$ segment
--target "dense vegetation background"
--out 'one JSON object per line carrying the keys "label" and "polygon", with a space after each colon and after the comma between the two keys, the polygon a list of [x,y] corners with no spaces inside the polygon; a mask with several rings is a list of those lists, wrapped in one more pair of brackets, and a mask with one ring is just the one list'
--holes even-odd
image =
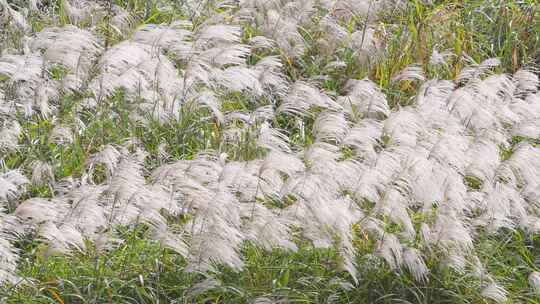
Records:
{"label": "dense vegetation background", "polygon": [[377,1],[373,0],[229,1],[73,1],[1,0],[0,79],[0,303],[540,303],[540,102],[538,75],[540,64],[540,8],[537,1]]}

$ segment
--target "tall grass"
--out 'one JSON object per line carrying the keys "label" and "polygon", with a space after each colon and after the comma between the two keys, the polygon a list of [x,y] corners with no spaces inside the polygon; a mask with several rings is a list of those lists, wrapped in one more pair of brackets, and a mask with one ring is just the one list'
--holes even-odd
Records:
{"label": "tall grass", "polygon": [[1,1],[0,74],[0,302],[18,303],[540,303],[538,273],[540,174],[540,107],[538,73],[540,53],[540,9],[535,1],[168,1],[15,1]]}

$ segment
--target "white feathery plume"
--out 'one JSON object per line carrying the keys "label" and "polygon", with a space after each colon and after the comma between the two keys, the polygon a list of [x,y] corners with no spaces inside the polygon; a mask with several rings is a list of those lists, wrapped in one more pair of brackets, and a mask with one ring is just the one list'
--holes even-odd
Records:
{"label": "white feathery plume", "polygon": [[67,223],[79,229],[88,238],[94,240],[98,238],[97,234],[100,230],[108,227],[108,220],[105,213],[105,208],[100,202],[101,198],[107,187],[106,185],[94,186],[88,185],[84,185],[71,190],[65,196],[66,201],[71,201],[71,208],[67,215]]}
{"label": "white feathery plume", "polygon": [[466,169],[466,174],[484,181],[492,181],[496,171],[501,162],[498,146],[490,141],[483,139],[479,139],[471,146],[467,153],[467,156],[469,160],[469,164]]}
{"label": "white feathery plume", "polygon": [[534,94],[529,94],[523,99],[515,97],[511,99],[508,105],[510,109],[515,115],[519,117],[517,121],[524,121],[530,119],[534,119],[539,116],[540,108],[540,93],[538,92]]}
{"label": "white feathery plume", "polygon": [[208,108],[212,113],[217,121],[220,123],[224,123],[225,119],[224,114],[220,111],[221,106],[220,101],[211,90],[206,90],[199,93],[194,101],[202,107]]}
{"label": "white feathery plume", "polygon": [[47,255],[59,253],[64,254],[69,252],[73,249],[80,249],[84,247],[83,237],[79,230],[69,224],[64,222],[67,218],[69,210],[69,205],[61,199],[56,199],[48,200],[40,198],[31,198],[20,204],[15,211],[15,215],[34,226],[37,230],[39,236],[48,241],[48,248],[45,254]]}
{"label": "white feathery plume", "polygon": [[5,150],[9,151],[12,150],[16,150],[18,147],[19,138],[22,133],[21,127],[15,119],[10,121],[4,121],[4,126],[1,126],[0,131],[0,150]]}
{"label": "white feathery plume", "polygon": [[508,149],[511,147],[511,143],[512,139],[508,137],[508,130],[502,129],[484,129],[474,134],[476,138],[481,138],[485,140],[486,141],[491,142],[501,148],[505,148]]}
{"label": "white feathery plume", "polygon": [[336,70],[336,71],[347,67],[347,63],[341,60],[337,60],[329,63],[323,68],[328,71]]}
{"label": "white feathery plume", "polygon": [[237,270],[241,269],[244,263],[237,250],[244,238],[243,233],[239,230],[240,216],[238,208],[238,203],[235,204],[231,194],[224,192],[219,192],[209,197],[211,201],[201,202],[208,205],[206,207],[202,206],[196,211],[196,217],[188,225],[192,235],[189,251],[187,271],[191,271],[212,270],[214,263],[221,263]]}
{"label": "white feathery plume", "polygon": [[341,0],[339,1],[320,1],[327,4],[329,10],[338,18],[344,21],[347,21],[354,17],[359,19],[366,20],[366,22],[372,22],[377,17],[379,12],[385,7],[385,2],[389,1],[378,1],[362,0],[358,1],[352,0]]}
{"label": "white feathery plume", "polygon": [[215,47],[207,49],[201,52],[200,53],[191,64],[195,64],[200,65],[200,67],[210,71],[212,74],[216,72],[209,67],[216,67],[221,68],[230,65],[237,65],[241,66],[245,64],[246,59],[250,52],[250,50],[248,46],[240,44],[228,44],[226,45],[219,45]]}
{"label": "white feathery plume", "polygon": [[270,151],[264,159],[260,170],[263,172],[267,170],[275,170],[285,174],[290,177],[305,170],[305,166],[303,162],[296,155],[292,154],[275,151]]}
{"label": "white feathery plume", "polygon": [[93,155],[87,160],[86,165],[89,171],[89,174],[92,175],[94,168],[97,164],[103,164],[107,170],[106,173],[109,178],[114,172],[118,162],[120,158],[120,153],[113,145],[107,144],[109,145],[104,146],[101,151]]}
{"label": "white feathery plume", "polygon": [[364,231],[368,233],[368,237],[371,236],[375,239],[380,239],[385,234],[384,227],[385,225],[383,221],[373,217],[367,215],[363,217],[359,223],[359,227],[361,227]]}
{"label": "white feathery plume", "polygon": [[257,125],[260,123],[271,122],[275,115],[274,110],[271,104],[266,106],[261,106],[255,109],[253,112],[249,113],[239,110],[229,112],[224,115],[224,119],[228,125],[234,125],[233,122],[241,122],[244,126],[244,127]]}
{"label": "white feathery plume", "polygon": [[303,0],[301,1],[288,1],[280,7],[282,14],[288,17],[298,19],[299,25],[303,26],[311,23],[311,18],[316,11],[317,8],[312,0]]}
{"label": "white feathery plume", "polygon": [[[104,186],[83,186],[67,191],[64,197],[58,197],[52,201],[36,198],[28,200],[19,205],[15,213],[19,217],[28,219],[39,228],[38,234],[50,242],[47,254],[65,253],[84,246],[83,237],[102,243],[101,229],[107,228],[111,223],[127,225],[139,223],[146,220],[156,232],[165,225],[165,221],[159,213],[162,209],[172,214],[178,214],[178,207],[171,202],[169,194],[160,186],[145,185],[144,179],[139,174],[137,163],[132,160],[124,158],[119,164],[109,184]],[[185,252],[176,234],[167,231],[162,233],[156,233],[153,238],[181,253]]]}
{"label": "white feathery plume", "polygon": [[375,203],[379,201],[381,197],[384,192],[387,182],[387,178],[378,170],[374,168],[368,168],[360,176],[357,181],[354,181],[358,183],[353,189],[353,194],[358,200],[364,199],[370,202]]}
{"label": "white feathery plume", "polygon": [[213,85],[212,76],[214,73],[215,68],[211,66],[211,63],[206,62],[205,58],[201,57],[195,57],[191,58],[184,70],[180,72],[183,82],[182,94],[183,100],[187,96],[193,92],[196,85],[203,84],[210,87]]}
{"label": "white feathery plume", "polygon": [[17,279],[16,271],[19,251],[11,244],[11,241],[15,240],[15,233],[20,229],[13,216],[5,214],[2,206],[0,206],[0,284],[3,284],[7,282],[11,283],[15,283]]}
{"label": "white feathery plume", "polygon": [[245,138],[245,133],[246,135],[248,129],[244,127],[239,127],[241,128],[235,127],[229,127],[225,129],[224,128],[222,135],[222,139],[224,143],[228,143],[235,144],[239,142],[244,138]]}
{"label": "white feathery plume", "polygon": [[174,251],[184,257],[188,256],[188,246],[186,242],[183,237],[185,233],[184,231],[180,232],[176,232],[170,227],[165,224],[159,224],[151,227],[151,238],[159,242],[164,248],[168,248]]}
{"label": "white feathery plume", "polygon": [[403,263],[407,268],[417,282],[423,282],[428,280],[428,273],[429,271],[420,253],[417,249],[411,248],[406,248],[403,252]]}
{"label": "white feathery plume", "polygon": [[100,234],[96,236],[96,238],[94,242],[95,248],[98,253],[102,253],[107,252],[112,250],[119,245],[123,243],[123,240],[117,237],[112,233],[105,232]]}
{"label": "white feathery plume", "polygon": [[530,285],[533,291],[538,295],[540,295],[540,272],[536,271],[532,271],[534,272],[531,272],[528,278],[529,285]]}
{"label": "white feathery plume", "polygon": [[[340,162],[341,152],[339,147],[326,143],[320,142],[316,142],[307,149],[304,153],[304,160],[311,176],[321,180],[327,180],[326,186],[328,190],[328,194],[335,197],[342,197],[341,191],[351,191],[356,188],[359,178],[364,172],[365,166],[353,159],[347,159]],[[301,181],[299,184],[302,185]]]}
{"label": "white feathery plume", "polygon": [[25,80],[23,81],[42,82],[41,77],[43,69],[43,59],[40,55],[36,54],[22,55],[15,55],[7,54],[0,57],[0,74],[4,75],[8,77],[14,82]]}
{"label": "white feathery plume", "polygon": [[365,164],[372,164],[376,161],[377,155],[376,149],[379,145],[382,135],[382,124],[373,119],[363,119],[357,123],[349,130],[342,143],[344,145],[352,148],[357,156],[361,157]]}
{"label": "white feathery plume", "polygon": [[[253,202],[257,199],[263,199],[266,193],[262,188],[262,172],[260,172],[260,161],[253,161],[244,163],[238,162],[230,162],[224,165],[223,169],[220,174],[219,181],[220,187],[228,187],[232,193],[235,193],[240,202],[245,202],[249,203]],[[281,179],[279,179],[277,187],[281,188]],[[275,189],[268,189],[271,191],[275,191]]]}
{"label": "white feathery plume", "polygon": [[458,82],[466,82],[477,79],[482,76],[488,73],[491,69],[500,65],[501,61],[497,58],[491,58],[483,61],[479,64],[473,64],[461,70],[461,71],[457,78]]}
{"label": "white feathery plume", "polygon": [[272,39],[265,36],[255,36],[250,38],[249,43],[253,48],[258,49],[271,49],[275,48],[276,44],[276,42]]}
{"label": "white feathery plume", "polygon": [[64,201],[60,199],[54,198],[50,200],[42,198],[35,197],[26,200],[19,204],[14,214],[24,220],[36,225],[43,223],[64,219],[69,209],[69,205]]}
{"label": "white feathery plume", "polygon": [[29,182],[27,178],[18,170],[12,170],[0,174],[0,202],[4,203],[16,198],[24,191],[26,186]]}
{"label": "white feathery plume", "polygon": [[[53,105],[49,104],[49,100],[56,98],[58,96],[56,93],[56,88],[50,86],[50,82],[45,82],[47,83],[40,84],[37,88],[35,95],[33,97],[33,103],[30,105],[34,108],[40,113],[42,117],[46,119],[50,117],[56,110],[56,109]],[[33,113],[33,110],[29,110],[26,116],[30,116],[31,113]],[[24,96],[24,94],[21,95]]]}
{"label": "white feathery plume", "polygon": [[275,113],[274,109],[272,105],[268,105],[264,106],[260,106],[255,109],[251,114],[250,121],[250,123],[267,121],[271,121],[275,118]]}
{"label": "white feathery plume", "polygon": [[281,71],[282,69],[282,64],[280,58],[276,56],[266,56],[257,62],[253,68],[258,74],[258,80],[263,89],[265,89],[269,93],[276,96],[284,96],[288,89],[288,83],[285,76]]}
{"label": "white feathery plume", "polygon": [[30,48],[32,52],[43,51],[44,60],[53,64],[60,64],[69,69],[72,73],[77,74],[81,72],[85,73],[89,67],[93,60],[95,60],[101,51],[101,47],[96,37],[89,31],[83,30],[71,25],[60,28],[46,28],[37,34],[30,42]]}
{"label": "white feathery plume", "polygon": [[238,122],[237,121],[250,125],[254,123],[251,118],[253,117],[247,113],[246,112],[246,111],[239,110],[235,110],[227,113],[224,115],[224,119],[227,125],[234,125],[234,122]]}
{"label": "white feathery plume", "polygon": [[533,234],[540,233],[540,218],[536,216],[532,216],[528,215],[529,216],[523,217],[519,223],[519,227],[524,230],[531,234]]}
{"label": "white feathery plume", "polygon": [[[338,161],[332,169],[327,172],[323,172],[320,174],[328,176],[328,178],[332,178],[331,174],[334,176],[340,188],[338,189],[348,191],[346,192],[352,191],[355,196],[354,190],[358,185],[359,177],[363,175],[366,171],[366,165],[352,158],[349,158],[341,161]],[[336,170],[337,174],[332,171]]]}
{"label": "white feathery plume", "polygon": [[361,118],[369,118],[379,120],[384,119],[390,115],[390,110],[386,98],[377,86],[376,84],[367,79],[359,80],[354,80],[352,79],[347,82],[346,87],[348,94],[342,97],[339,97],[338,102],[353,119],[354,120]]}
{"label": "white feathery plume", "polygon": [[278,199],[280,196],[280,190],[283,186],[284,182],[283,178],[282,173],[276,170],[266,170],[262,171],[262,167],[260,172],[258,186],[259,192],[267,198],[274,199]]}
{"label": "white feathery plume", "polygon": [[538,76],[533,71],[524,69],[520,69],[513,74],[512,79],[515,84],[516,88],[516,95],[523,95],[529,93],[535,92],[539,89],[540,81]]}
{"label": "white feathery plume", "polygon": [[147,45],[130,41],[124,41],[112,47],[103,54],[100,60],[100,65],[105,73],[116,75],[121,75],[131,68],[138,65],[152,57],[151,48]]}
{"label": "white feathery plume", "polygon": [[163,162],[171,158],[171,156],[167,150],[167,143],[165,142],[160,142],[160,143],[157,147],[157,156],[159,161],[162,162]]}
{"label": "white feathery plume", "polygon": [[540,197],[540,184],[536,184],[538,185],[528,185],[524,187],[523,192],[522,191],[524,197],[531,205],[531,207],[536,208],[540,208]]}
{"label": "white feathery plume", "polygon": [[514,229],[515,224],[514,220],[518,223],[527,217],[526,204],[517,191],[512,187],[502,183],[498,182],[492,186],[489,184],[484,185],[482,191],[485,192],[485,197],[480,203],[479,209],[483,211],[481,215],[475,219],[476,223],[485,227],[487,232],[494,233],[500,228]]}
{"label": "white feathery plume", "polygon": [[386,191],[383,197],[377,204],[375,208],[379,212],[384,215],[388,216],[391,221],[399,225],[404,229],[404,233],[407,238],[413,239],[416,233],[410,217],[408,211],[407,207],[410,203],[407,195],[402,193],[397,187],[392,187]]}
{"label": "white feathery plume", "polygon": [[335,48],[339,47],[339,44],[346,39],[349,35],[348,31],[337,22],[339,21],[328,15],[326,15],[319,20],[319,30],[324,34],[326,38],[325,42],[327,42],[328,47],[335,49]]}
{"label": "white feathery plume", "polygon": [[444,196],[445,202],[439,205],[439,212],[456,212],[456,214],[460,214],[471,211],[474,207],[474,203],[468,198],[467,188],[461,175],[452,172],[447,175],[444,181]]}
{"label": "white feathery plume", "polygon": [[110,25],[112,29],[113,29],[124,38],[131,32],[137,23],[137,17],[133,15],[129,12],[121,7],[117,5],[112,5],[112,17],[110,21]]}
{"label": "white feathery plume", "polygon": [[473,245],[473,239],[469,228],[457,215],[450,213],[451,214],[438,213],[436,217],[435,222],[431,230],[432,232],[431,242],[445,248],[457,247],[463,250],[469,250]]}
{"label": "white feathery plume", "polygon": [[[99,64],[101,71],[101,75],[90,84],[91,89],[96,97],[106,96],[111,94],[117,89],[121,88],[125,89],[130,97],[140,97],[151,103],[146,105],[146,110],[159,118],[171,114],[165,111],[170,109],[173,105],[175,97],[182,88],[183,84],[173,63],[165,56],[159,54],[153,54],[152,47],[144,44],[128,41],[124,41],[114,46],[102,55]],[[162,101],[157,104],[156,101]]]}
{"label": "white feathery plume", "polygon": [[403,249],[401,244],[398,238],[393,234],[389,233],[385,233],[382,238],[383,239],[378,240],[376,254],[384,259],[388,264],[391,269],[396,269],[400,267],[403,262],[403,258],[402,253]]}
{"label": "white feathery plume", "polygon": [[295,243],[291,241],[289,224],[293,224],[285,218],[283,218],[278,214],[276,214],[262,205],[255,203],[251,204],[240,204],[240,213],[243,219],[242,229],[246,239],[251,241],[267,250],[271,250],[274,248],[279,248],[296,251],[297,247]]}
{"label": "white feathery plume", "polygon": [[66,254],[74,250],[82,250],[84,247],[84,239],[79,230],[72,226],[67,224],[58,224],[48,221],[39,225],[38,234],[49,242],[44,254],[47,256],[59,254]]}
{"label": "white feathery plume", "polygon": [[383,42],[378,38],[376,30],[369,25],[368,24],[368,28],[356,31],[352,33],[349,40],[348,47],[354,51],[354,55],[358,62],[364,66],[370,67],[379,60],[382,56],[382,50]]}
{"label": "white feathery plume", "polygon": [[422,112],[432,113],[438,110],[446,110],[446,103],[448,98],[455,88],[455,86],[453,82],[446,80],[428,80],[419,87],[416,97],[416,104],[418,107],[419,112],[424,113]]}
{"label": "white feathery plume", "polygon": [[[518,99],[520,102],[512,104],[513,105],[518,105],[512,108],[512,110],[518,114],[525,113],[531,113],[533,117],[537,116],[538,111],[540,108],[540,91],[536,92],[537,93],[527,95],[527,97],[523,99],[522,103],[521,100],[522,99]],[[526,114],[525,117],[527,117]]]}
{"label": "white feathery plume", "polygon": [[464,174],[466,166],[470,163],[466,155],[472,140],[466,136],[444,133],[437,137],[437,140],[430,149],[428,158],[436,160],[441,166],[448,166],[460,173]]}
{"label": "white feathery plume", "polygon": [[291,153],[289,142],[289,138],[283,133],[276,129],[271,127],[266,121],[261,127],[259,135],[257,139],[257,146],[263,148],[273,151]]}
{"label": "white feathery plume", "polygon": [[484,60],[480,63],[479,67],[484,69],[497,67],[501,65],[501,62],[499,58],[489,58]]}
{"label": "white feathery plume", "polygon": [[287,57],[294,58],[301,56],[304,52],[305,48],[305,43],[303,38],[297,29],[299,20],[298,15],[293,18],[273,9],[272,9],[265,12],[264,19],[262,26],[264,33],[272,39],[275,40],[280,49],[284,52]]}
{"label": "white feathery plume", "polygon": [[0,7],[3,7],[4,13],[12,19],[14,27],[24,32],[30,32],[31,28],[28,23],[25,17],[19,12],[12,8],[9,4],[7,0],[0,0]]}
{"label": "white feathery plume", "polygon": [[496,105],[503,105],[504,100],[513,96],[515,89],[515,85],[509,76],[505,74],[493,74],[480,81],[475,81],[470,84],[469,87],[474,90],[478,97],[481,97],[485,102],[490,103]]}
{"label": "white feathery plume", "polygon": [[52,130],[49,136],[49,141],[50,143],[54,143],[58,145],[70,144],[73,143],[74,138],[72,130],[67,126],[58,124]]}
{"label": "white feathery plume", "polygon": [[202,184],[213,187],[216,186],[219,179],[219,176],[222,170],[222,164],[218,162],[218,156],[211,152],[208,153],[204,152],[197,155],[193,160],[189,162],[186,171],[186,173],[189,177]]}
{"label": "white feathery plume", "polygon": [[430,56],[429,63],[430,65],[435,66],[447,66],[448,64],[447,60],[451,57],[455,56],[456,55],[449,51],[444,51],[440,52],[436,49],[434,48]]}
{"label": "white feathery plume", "polygon": [[455,250],[450,250],[450,251],[444,259],[443,264],[444,265],[458,272],[459,273],[464,273],[467,262],[465,257],[462,253]]}
{"label": "white feathery plume", "polygon": [[15,114],[15,104],[12,102],[4,102],[5,98],[3,90],[0,89],[0,116],[7,117],[11,116]]}
{"label": "white feathery plume", "polygon": [[511,132],[512,136],[522,137],[527,138],[533,139],[540,138],[540,119],[539,119],[535,117],[517,124],[512,128]]}
{"label": "white feathery plume", "polygon": [[286,300],[279,299],[275,299],[275,295],[271,298],[262,296],[254,299],[251,303],[254,304],[280,304],[284,302]]}
{"label": "white feathery plume", "polygon": [[33,11],[39,11],[38,2],[38,0],[29,0],[28,3],[29,1],[28,5],[30,10]]}
{"label": "white feathery plume", "polygon": [[481,260],[479,259],[477,255],[473,254],[470,261],[468,261],[469,267],[470,267],[471,275],[475,278],[482,280],[492,280],[485,267]]}
{"label": "white feathery plume", "polygon": [[176,102],[175,100],[183,86],[183,82],[178,76],[178,72],[171,61],[166,57],[160,55],[144,62],[126,72],[116,79],[115,87],[112,89],[121,88],[126,89],[128,93],[135,97],[141,97],[147,101],[147,108],[155,117],[160,118],[163,116],[176,116],[175,110]]}
{"label": "white feathery plume", "polygon": [[422,67],[417,65],[410,65],[405,68],[397,75],[392,78],[392,81],[396,82],[405,81],[417,81],[424,82],[426,79],[424,72]]}
{"label": "white feathery plume", "polygon": [[220,288],[223,284],[221,282],[213,278],[209,277],[202,281],[197,283],[190,287],[188,291],[187,292],[188,295],[192,297],[196,297],[198,296],[214,289]]}
{"label": "white feathery plume", "polygon": [[[326,184],[323,177],[317,174],[311,174],[308,172],[303,173],[288,179],[281,192],[282,198],[291,197],[299,198],[302,204],[296,204],[286,207],[294,218],[303,218],[313,208],[315,208],[313,201],[332,201],[333,198],[332,191],[336,189],[335,184],[330,181]],[[328,210],[315,210],[312,212],[324,212]],[[310,200],[309,204],[304,200]],[[330,243],[325,242],[326,246]]]}
{"label": "white feathery plume", "polygon": [[526,187],[533,188],[540,184],[540,180],[538,179],[540,172],[540,148],[535,147],[527,143],[520,143],[514,150],[514,151],[510,158],[504,162],[502,164],[498,169],[497,175],[521,187]]}
{"label": "white feathery plume", "polygon": [[112,176],[107,191],[114,196],[115,203],[117,202],[121,204],[130,204],[135,197],[134,195],[145,185],[145,181],[141,171],[142,169],[142,165],[134,159],[126,156],[121,156]]}
{"label": "white feathery plume", "polygon": [[[379,155],[375,163],[372,167],[372,173],[377,172],[378,177],[372,181],[378,181],[379,186],[386,185],[396,179],[403,170],[402,162],[404,161],[404,155],[402,155],[402,151],[399,151],[397,147],[387,150],[383,150]],[[406,157],[415,151],[408,149],[405,152]]]}
{"label": "white feathery plume", "polygon": [[318,141],[325,141],[329,142],[340,143],[345,136],[348,130],[348,123],[342,112],[336,112],[324,111],[318,115],[314,123],[313,130],[314,137]]}
{"label": "white feathery plume", "polygon": [[399,111],[393,112],[384,123],[383,132],[389,139],[389,145],[395,145],[415,147],[418,141],[418,140],[425,132],[424,123],[419,115],[411,109],[403,109]]}
{"label": "white feathery plume", "polygon": [[116,169],[108,185],[104,198],[106,206],[106,214],[109,221],[114,224],[128,225],[143,222],[155,227],[166,223],[166,219],[160,214],[160,210],[165,210],[172,214],[178,213],[176,205],[171,202],[172,197],[159,185],[146,185],[144,176],[142,176],[142,165],[133,156],[123,156],[120,160]]}
{"label": "white feathery plume", "polygon": [[336,167],[340,154],[339,148],[335,145],[329,143],[321,142],[316,142],[304,150],[304,159],[306,164],[310,171],[319,174],[326,172],[332,168]]}
{"label": "white feathery plume", "polygon": [[258,71],[245,67],[235,66],[226,68],[215,75],[214,74],[215,81],[228,91],[233,92],[238,92],[247,91],[251,92],[254,96],[260,96],[262,93],[262,86],[258,79]]}
{"label": "white feathery plume", "polygon": [[32,168],[32,174],[31,181],[34,186],[41,186],[45,185],[49,183],[54,183],[55,178],[54,176],[54,172],[52,167],[49,163],[37,160],[31,162],[29,166]]}
{"label": "white feathery plume", "polygon": [[64,11],[72,24],[79,25],[87,22],[93,25],[97,23],[105,13],[104,9],[98,2],[85,0],[64,0]]}
{"label": "white feathery plume", "polygon": [[337,111],[343,108],[339,105],[323,92],[307,83],[302,81],[296,81],[291,87],[290,91],[284,98],[284,100],[277,110],[277,114],[282,113],[288,113],[300,116],[307,116],[311,115],[310,109],[317,107]]}
{"label": "white feathery plume", "polygon": [[312,241],[315,247],[325,248],[332,247],[337,238],[338,244],[338,251],[343,259],[343,263],[341,267],[350,274],[355,281],[357,280],[357,272],[354,259],[355,255],[354,247],[352,243],[351,226],[360,219],[363,215],[360,210],[356,209],[350,200],[344,199],[333,200],[325,195],[325,187],[318,187],[318,193],[307,193],[301,189],[295,196],[299,199],[296,203],[286,208],[286,212],[287,216],[300,222],[303,229],[303,235]]}
{"label": "white feathery plume", "polygon": [[242,29],[241,27],[232,25],[217,24],[213,25],[207,26],[198,31],[195,38],[197,44],[201,44],[201,46],[206,44],[219,43],[239,43],[241,39]]}
{"label": "white feathery plume", "polygon": [[192,52],[192,46],[188,39],[192,37],[192,32],[187,28],[191,26],[184,21],[177,21],[167,26],[163,25],[147,24],[137,29],[137,31],[133,33],[131,40],[137,43],[146,44],[156,48],[160,48],[164,51],[173,53],[181,58],[187,58]]}
{"label": "white feathery plume", "polygon": [[448,176],[453,174],[453,171],[448,170],[447,167],[441,166],[423,157],[413,157],[408,164],[408,168],[402,174],[402,180],[397,182],[407,186],[411,194],[414,205],[420,205],[425,212],[431,209],[432,205],[441,203],[445,197],[445,183],[448,179]]}
{"label": "white feathery plume", "polygon": [[11,84],[14,85],[16,98],[12,103],[12,105],[22,109],[26,117],[33,115],[36,108],[41,112],[42,116],[47,117],[51,111],[48,100],[56,96],[57,90],[56,84],[47,77],[44,77],[45,71],[45,64],[42,56],[37,54],[30,54],[26,55],[5,55],[0,58],[0,74],[8,77]]}
{"label": "white feathery plume", "polygon": [[491,283],[487,286],[483,288],[481,292],[481,296],[487,299],[493,300],[497,303],[506,303],[507,301],[507,291],[503,288],[497,284],[493,282],[494,283]]}

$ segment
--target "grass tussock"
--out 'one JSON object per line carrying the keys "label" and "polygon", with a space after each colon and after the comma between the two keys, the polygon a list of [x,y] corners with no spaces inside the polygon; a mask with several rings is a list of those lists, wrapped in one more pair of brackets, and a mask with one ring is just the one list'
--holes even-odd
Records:
{"label": "grass tussock", "polygon": [[540,61],[540,9],[535,1],[311,1],[171,1],[1,0],[0,32],[0,302],[21,303],[540,303],[539,243],[540,221]]}

